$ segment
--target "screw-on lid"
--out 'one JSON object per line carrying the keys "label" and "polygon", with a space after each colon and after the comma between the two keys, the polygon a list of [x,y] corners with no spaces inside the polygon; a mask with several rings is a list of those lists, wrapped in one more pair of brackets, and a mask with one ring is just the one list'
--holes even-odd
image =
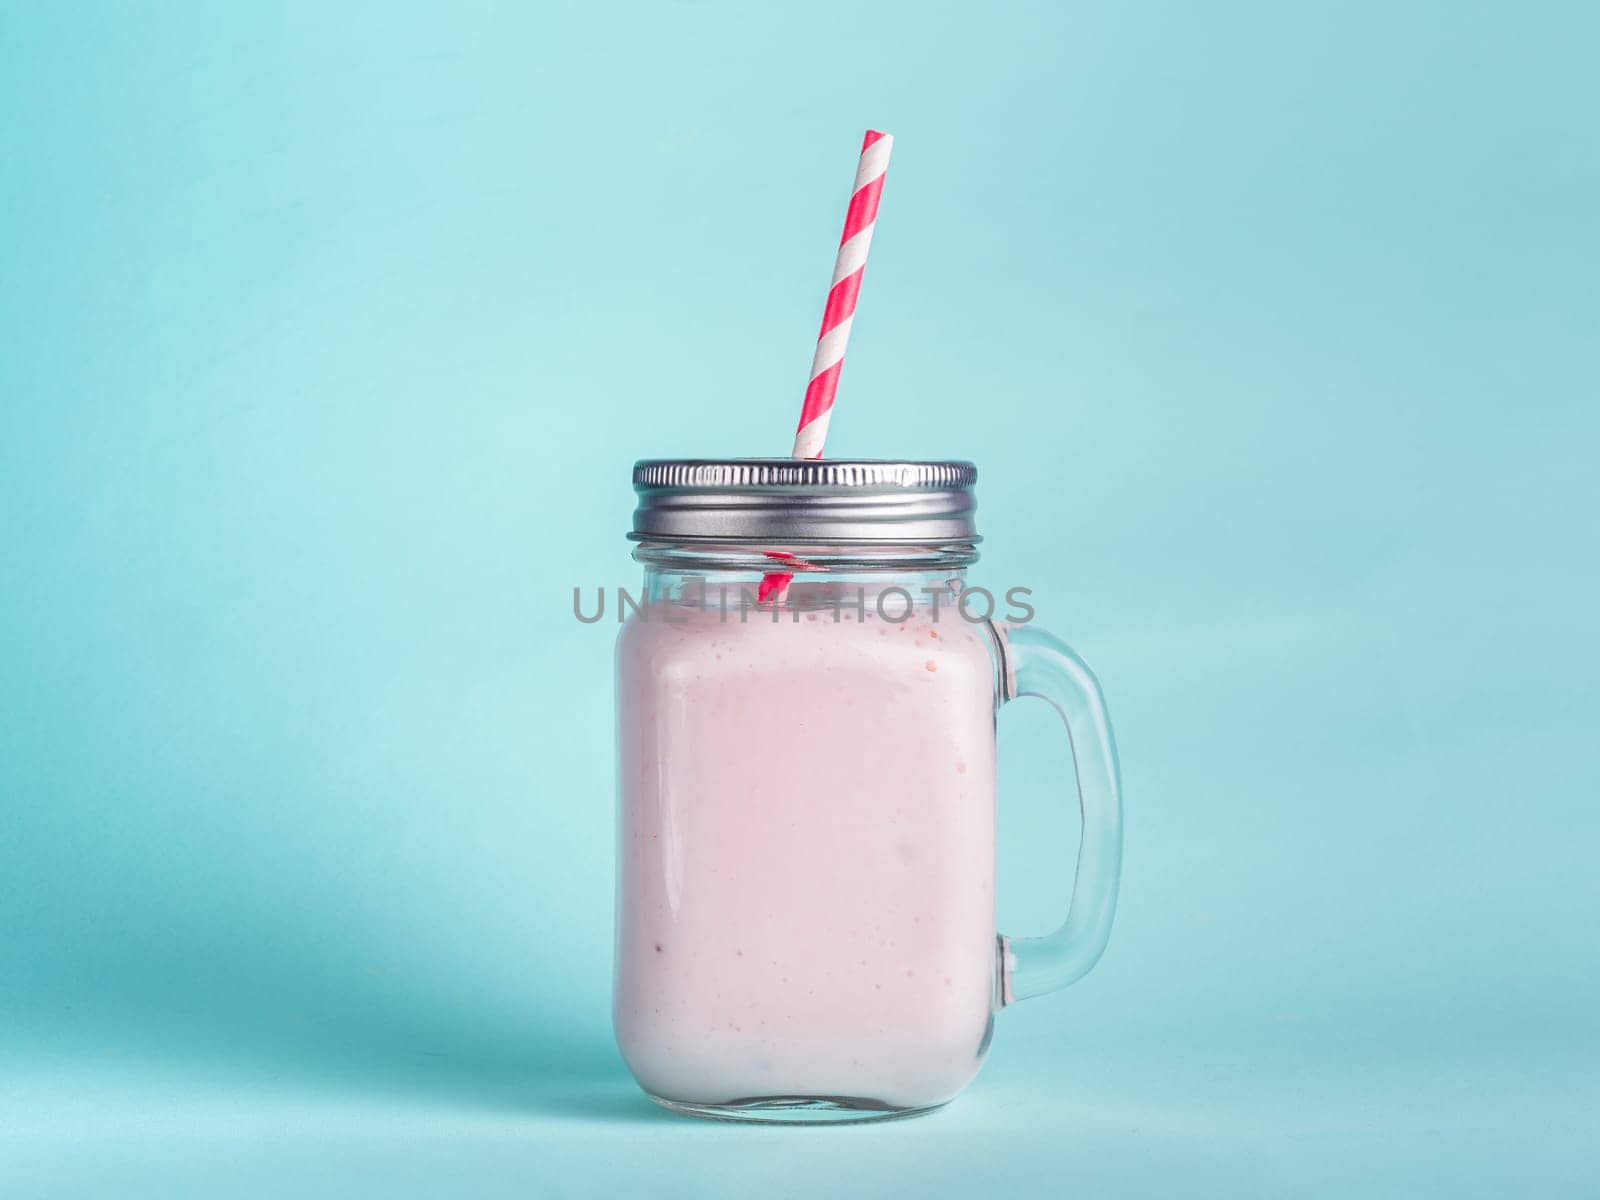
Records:
{"label": "screw-on lid", "polygon": [[974,522],[976,467],[964,461],[746,459],[641,460],[633,469],[633,484],[638,496],[631,539],[641,541],[930,546],[979,540]]}

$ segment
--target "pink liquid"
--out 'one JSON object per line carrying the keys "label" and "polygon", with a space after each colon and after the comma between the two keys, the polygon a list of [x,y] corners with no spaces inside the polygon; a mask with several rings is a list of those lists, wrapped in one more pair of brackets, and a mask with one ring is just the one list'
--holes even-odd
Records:
{"label": "pink liquid", "polygon": [[614,1022],[621,1051],[641,1086],[660,1098],[713,1105],[758,1098],[830,1097],[916,1108],[946,1101],[970,1081],[982,1061],[995,1002],[995,805],[994,680],[986,632],[943,609],[936,624],[922,607],[902,626],[870,614],[863,621],[849,608],[836,624],[831,609],[775,624],[764,611],[720,621],[717,609],[672,608],[670,625],[659,608],[626,624],[618,643],[620,791],[619,923]]}

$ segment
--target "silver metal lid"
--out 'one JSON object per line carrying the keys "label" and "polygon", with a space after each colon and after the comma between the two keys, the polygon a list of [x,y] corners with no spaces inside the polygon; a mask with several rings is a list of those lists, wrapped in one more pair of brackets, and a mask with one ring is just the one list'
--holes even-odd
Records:
{"label": "silver metal lid", "polygon": [[929,546],[979,541],[974,520],[976,467],[967,461],[815,460],[748,458],[722,459],[642,460],[634,465],[633,482],[638,498],[630,539],[642,541]]}

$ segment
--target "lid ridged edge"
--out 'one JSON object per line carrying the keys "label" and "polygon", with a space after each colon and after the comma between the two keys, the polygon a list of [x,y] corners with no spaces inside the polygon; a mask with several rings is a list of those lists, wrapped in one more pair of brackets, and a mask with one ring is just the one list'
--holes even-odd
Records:
{"label": "lid ridged edge", "polygon": [[971,462],[951,461],[749,459],[745,460],[641,460],[633,467],[633,485],[636,489],[801,487],[806,488],[920,488],[935,489],[968,488],[976,484],[977,469]]}

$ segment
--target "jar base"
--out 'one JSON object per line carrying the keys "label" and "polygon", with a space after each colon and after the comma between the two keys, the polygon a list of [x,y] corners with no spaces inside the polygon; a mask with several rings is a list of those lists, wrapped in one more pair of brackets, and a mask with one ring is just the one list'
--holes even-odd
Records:
{"label": "jar base", "polygon": [[877,1122],[909,1118],[934,1112],[944,1107],[948,1101],[925,1106],[899,1107],[879,1101],[846,1097],[758,1097],[721,1104],[707,1104],[675,1101],[647,1093],[650,1099],[664,1108],[682,1115],[719,1121],[791,1125],[814,1125]]}

